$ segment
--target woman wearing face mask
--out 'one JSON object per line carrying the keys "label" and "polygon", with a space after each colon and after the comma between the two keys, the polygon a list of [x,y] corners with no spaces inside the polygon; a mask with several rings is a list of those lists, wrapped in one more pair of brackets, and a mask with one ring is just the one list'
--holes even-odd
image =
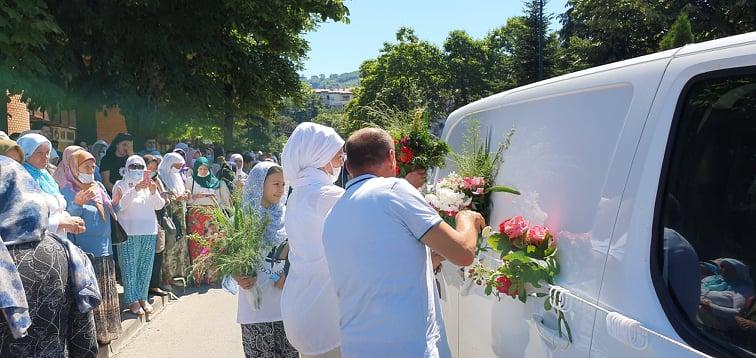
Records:
{"label": "woman wearing face mask", "polygon": [[100,170],[102,177],[102,181],[109,192],[113,192],[113,186],[115,182],[122,179],[121,171],[125,166],[126,161],[129,156],[133,154],[133,138],[130,134],[124,133],[119,133],[114,139],[111,146],[107,149],[106,154],[102,159],[100,163]]}
{"label": "woman wearing face mask", "polygon": [[[162,280],[161,275],[166,244],[165,228],[159,225],[154,259],[149,291],[154,294],[161,296],[167,296],[170,290],[170,286],[168,282]],[[147,166],[146,169],[149,174],[150,178],[157,186],[157,190],[166,202],[166,207],[169,203],[169,198],[158,172],[159,165],[162,161],[162,157],[149,154],[145,154],[143,158]],[[164,215],[165,205],[163,209],[156,211],[156,214],[159,221]]]}
{"label": "woman wearing face mask", "polygon": [[165,201],[160,195],[157,184],[145,175],[146,164],[140,156],[130,156],[126,162],[126,171],[123,179],[116,182],[113,188],[113,203],[116,207],[119,221],[128,236],[127,242],[120,244],[118,257],[124,289],[124,300],[129,303],[131,312],[137,315],[149,314],[153,311],[152,307],[148,302],[148,290],[152,272],[153,260],[155,252],[158,223],[157,218],[154,212],[164,207]]}
{"label": "woman wearing face mask", "polygon": [[[213,175],[208,160],[204,157],[200,157],[195,160],[192,175],[185,184],[190,193],[190,197],[187,203],[189,207],[188,212],[188,230],[189,234],[197,234],[205,238],[208,238],[217,233],[212,224],[211,215],[207,213],[207,208],[220,207],[226,210],[231,210],[231,199],[229,190],[226,184]],[[193,263],[202,254],[202,248],[197,242],[191,241],[188,243],[189,253]],[[203,279],[200,277],[194,277],[195,283],[199,283]],[[214,278],[211,277],[205,277],[206,282],[210,283]]]}
{"label": "woman wearing face mask", "polygon": [[25,155],[23,166],[46,194],[47,204],[49,209],[48,230],[62,237],[66,237],[67,233],[78,234],[83,233],[86,229],[84,222],[80,217],[72,216],[66,211],[67,205],[66,200],[60,191],[58,185],[50,174],[46,169],[49,163],[50,152],[52,145],[48,139],[41,135],[30,133],[19,138],[18,143]]}
{"label": "woman wearing face mask", "polygon": [[165,282],[172,282],[177,278],[183,278],[189,267],[189,259],[186,235],[186,202],[189,198],[189,193],[186,189],[181,171],[185,164],[185,160],[179,153],[168,153],[161,162],[158,169],[159,177],[163,181],[169,200],[165,209],[170,217],[172,218],[177,230],[175,242],[167,241],[163,259],[162,277]]}
{"label": "woman wearing face mask", "polygon": [[297,126],[284,147],[282,163],[286,182],[292,187],[292,193],[288,200],[285,224],[290,246],[289,259],[292,265],[282,296],[281,310],[287,337],[293,346],[305,357],[340,357],[340,328],[336,294],[332,285],[322,242],[323,227],[326,216],[335,203],[344,193],[343,189],[333,184],[338,179],[343,163],[343,150],[344,140],[331,128],[313,123],[306,122]]}
{"label": "woman wearing face mask", "polygon": [[86,232],[77,235],[69,234],[69,239],[84,251],[94,256],[92,261],[97,281],[102,297],[102,303],[93,310],[98,342],[103,345],[119,337],[122,331],[121,325],[120,308],[115,273],[116,269],[111,250],[111,216],[113,212],[111,201],[103,185],[94,179],[95,167],[95,157],[83,148],[76,146],[70,146],[65,149],[54,177],[68,203],[67,209],[71,214],[82,218],[87,228]]}

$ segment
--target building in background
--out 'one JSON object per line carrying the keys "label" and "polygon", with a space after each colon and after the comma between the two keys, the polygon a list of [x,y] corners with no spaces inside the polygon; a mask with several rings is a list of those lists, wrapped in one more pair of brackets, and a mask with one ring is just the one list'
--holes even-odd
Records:
{"label": "building in background", "polygon": [[325,106],[330,108],[337,107],[341,107],[345,106],[348,102],[352,100],[354,94],[348,89],[314,89],[315,93],[319,95],[322,101]]}

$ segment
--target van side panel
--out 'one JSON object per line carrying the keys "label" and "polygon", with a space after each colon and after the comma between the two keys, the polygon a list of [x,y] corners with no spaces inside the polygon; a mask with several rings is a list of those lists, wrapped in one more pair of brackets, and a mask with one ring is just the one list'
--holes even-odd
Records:
{"label": "van side panel", "polygon": [[[455,112],[448,120],[443,137],[456,151],[461,150],[468,127],[472,120],[479,121],[484,135],[489,129],[494,143],[501,141],[512,127],[516,131],[497,178],[497,184],[512,185],[521,191],[523,195],[495,194],[491,222],[495,224],[514,215],[523,215],[534,224],[545,224],[558,234],[562,271],[557,283],[596,303],[616,217],[632,159],[650,106],[668,59],[662,59],[600,72],[498,95]],[[585,357],[589,355],[595,312],[591,307],[577,304],[568,316],[575,340],[564,351],[547,344],[541,336],[534,315],[544,315],[547,325],[553,327],[552,317],[545,315],[541,299],[531,298],[526,305],[508,298],[501,301],[485,296],[480,288],[462,280],[458,268],[445,264],[446,295],[444,314],[451,344],[458,357],[535,356]],[[483,261],[498,264],[492,254],[482,253]],[[444,175],[455,169],[450,165],[438,175]]]}

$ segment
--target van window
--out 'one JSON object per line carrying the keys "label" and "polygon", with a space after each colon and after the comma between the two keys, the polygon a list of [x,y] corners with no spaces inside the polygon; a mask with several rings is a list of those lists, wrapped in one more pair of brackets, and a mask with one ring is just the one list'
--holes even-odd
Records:
{"label": "van window", "polygon": [[657,283],[662,281],[667,302],[665,309],[681,336],[695,346],[704,346],[730,354],[750,356],[756,351],[756,294],[754,283],[756,264],[756,70],[752,69],[715,76],[707,76],[692,81],[683,93],[671,134],[669,151],[659,196],[660,203],[655,228],[658,264],[654,267]]}

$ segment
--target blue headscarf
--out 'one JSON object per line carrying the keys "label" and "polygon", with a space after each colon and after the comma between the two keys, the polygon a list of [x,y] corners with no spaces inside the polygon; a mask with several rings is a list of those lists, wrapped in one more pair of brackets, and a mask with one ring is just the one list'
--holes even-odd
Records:
{"label": "blue headscarf", "polygon": [[268,222],[264,238],[267,244],[275,246],[279,245],[288,239],[284,226],[284,222],[286,195],[286,190],[284,190],[284,195],[278,203],[266,209],[262,205],[263,192],[266,178],[271,167],[276,167],[280,168],[280,166],[272,162],[261,162],[251,170],[243,189],[243,203],[257,212],[269,221]]}
{"label": "blue headscarf", "polygon": [[724,265],[730,266],[734,271],[734,276],[729,279],[725,279],[721,274],[721,270],[717,269],[713,275],[707,277],[702,280],[702,290],[709,291],[732,291],[737,292],[745,296],[749,296],[753,294],[754,288],[754,284],[751,278],[748,266],[736,259],[729,258],[715,260],[720,267]]}
{"label": "blue headscarf", "polygon": [[52,152],[52,144],[47,138],[39,134],[31,133],[18,138],[17,144],[23,149],[25,157],[23,165],[32,177],[38,184],[43,191],[54,196],[62,195],[56,182],[46,169],[39,169],[28,163],[28,159],[32,156],[38,147],[43,144],[47,144]]}
{"label": "blue headscarf", "polygon": [[[43,194],[26,171],[17,163],[10,158],[0,157],[0,237],[3,243],[0,247],[0,282],[0,307],[14,337],[20,338],[25,336],[31,324],[25,292],[15,263],[6,248],[13,245],[39,241],[46,235],[48,209]],[[101,297],[92,265],[85,253],[66,238],[50,235],[61,244],[66,251],[69,264],[69,279],[75,291],[75,301],[81,313],[87,312],[101,303]]]}

